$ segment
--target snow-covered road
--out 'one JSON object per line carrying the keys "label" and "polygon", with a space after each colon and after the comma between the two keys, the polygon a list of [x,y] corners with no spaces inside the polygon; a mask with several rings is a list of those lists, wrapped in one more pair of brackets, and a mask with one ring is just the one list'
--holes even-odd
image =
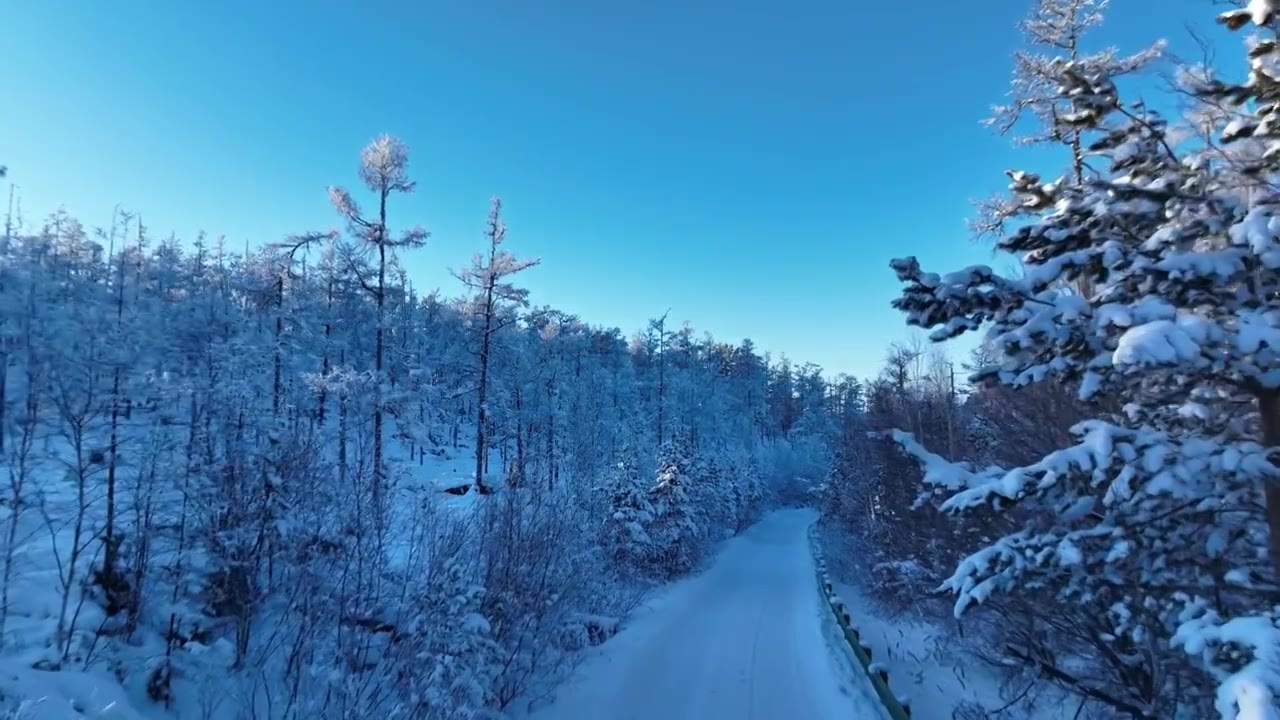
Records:
{"label": "snow-covered road", "polygon": [[806,531],[816,514],[805,509],[775,512],[729,543],[706,572],[676,584],[659,599],[637,612],[622,632],[602,646],[559,691],[554,702],[532,716],[540,720],[881,720],[883,712],[864,678],[855,675],[830,642],[831,626],[817,590]]}

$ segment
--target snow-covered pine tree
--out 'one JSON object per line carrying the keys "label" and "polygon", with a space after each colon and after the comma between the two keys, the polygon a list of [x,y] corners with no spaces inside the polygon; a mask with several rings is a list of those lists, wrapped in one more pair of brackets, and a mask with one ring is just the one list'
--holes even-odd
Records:
{"label": "snow-covered pine tree", "polygon": [[695,509],[694,521],[704,538],[715,542],[736,533],[737,502],[731,476],[728,472],[724,462],[724,449],[717,446],[705,447],[694,456],[690,469],[691,484],[689,490],[691,504]]}
{"label": "snow-covered pine tree", "polygon": [[[976,374],[975,379],[1019,388],[1048,377],[1076,383],[1082,399],[1119,398],[1123,412],[1102,414],[1074,426],[1075,443],[1026,466],[1008,469],[949,462],[900,431],[894,437],[924,467],[926,483],[947,496],[940,507],[952,513],[1018,506],[1021,526],[965,558],[943,586],[957,593],[956,614],[999,593],[1048,588],[1064,603],[1087,601],[1110,608],[1102,623],[1111,653],[1136,669],[1171,643],[1194,659],[1206,676],[1183,673],[1175,656],[1158,663],[1162,672],[1128,683],[1094,684],[1043,657],[1024,657],[1025,662],[1133,718],[1204,716],[1198,685],[1217,684],[1215,708],[1223,718],[1275,718],[1280,678],[1280,646],[1273,566],[1280,554],[1268,548],[1268,519],[1280,511],[1271,486],[1280,476],[1269,457],[1280,394],[1280,275],[1280,224],[1271,219],[1280,197],[1256,197],[1250,208],[1208,163],[1185,163],[1162,118],[1141,105],[1123,103],[1104,67],[1074,69],[1057,87],[1066,116],[1079,129],[1085,154],[1105,161],[1106,170],[1079,185],[1012,171],[1013,215],[1027,223],[997,243],[1025,265],[1025,276],[1009,279],[980,266],[944,275],[923,272],[914,257],[892,263],[906,287],[894,305],[939,341],[982,328],[999,361]],[[1276,86],[1274,42],[1252,51],[1253,74],[1243,89],[1218,85],[1219,94],[1239,101],[1270,98]],[[1268,2],[1255,2],[1250,9],[1227,15],[1229,22],[1266,21],[1274,10]],[[1271,134],[1272,104],[1262,102],[1252,134]],[[1062,289],[1081,280],[1095,290],[1085,297]]]}
{"label": "snow-covered pine tree", "polygon": [[410,635],[423,640],[415,662],[406,664],[401,691],[406,699],[401,708],[405,717],[427,717],[445,720],[473,720],[499,716],[494,710],[494,684],[499,672],[499,648],[492,638],[490,624],[481,611],[485,590],[473,580],[464,564],[456,558],[446,563],[439,576],[429,585],[423,611],[409,628]]}
{"label": "snow-covered pine tree", "polygon": [[739,520],[739,526],[741,530],[756,520],[760,516],[768,498],[760,459],[753,454],[748,454],[742,465],[742,473],[745,501],[742,507],[742,515]]}
{"label": "snow-covered pine tree", "polygon": [[[1070,173],[1062,180],[1078,186],[1094,173],[1087,166],[1083,135],[1087,127],[1079,122],[1083,108],[1066,88],[1075,86],[1079,77],[1105,77],[1113,79],[1143,70],[1160,57],[1165,44],[1158,43],[1131,55],[1120,55],[1114,47],[1091,52],[1085,47],[1087,35],[1101,23],[1110,0],[1035,0],[1031,12],[1019,25],[1026,47],[1014,53],[1014,68],[1007,103],[992,107],[993,115],[984,122],[1005,134],[1013,133],[1018,144],[1045,144],[1066,147],[1070,156]],[[976,227],[980,231],[1002,232],[1006,220],[1017,216],[1019,207],[1006,198],[997,198],[983,205]]]}
{"label": "snow-covered pine tree", "polygon": [[631,572],[645,568],[653,556],[654,542],[649,530],[655,518],[655,511],[649,497],[648,488],[641,478],[635,456],[629,447],[623,447],[619,453],[618,459],[605,478],[604,492],[607,505],[601,545],[617,570]]}
{"label": "snow-covered pine tree", "polygon": [[654,509],[655,520],[650,534],[656,546],[656,570],[662,576],[673,577],[690,569],[696,561],[700,537],[690,496],[690,469],[692,458],[687,441],[677,438],[666,442],[660,452],[657,469],[657,482],[650,492]]}

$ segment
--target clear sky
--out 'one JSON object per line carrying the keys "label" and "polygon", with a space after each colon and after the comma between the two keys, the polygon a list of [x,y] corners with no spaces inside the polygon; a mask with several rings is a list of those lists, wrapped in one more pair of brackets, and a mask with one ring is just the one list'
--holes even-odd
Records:
{"label": "clear sky", "polygon": [[[63,204],[88,226],[105,225],[116,202],[140,213],[155,234],[225,234],[234,247],[337,224],[324,190],[329,183],[355,186],[358,150],[377,133],[390,132],[407,141],[418,191],[392,205],[393,224],[424,224],[434,238],[405,259],[416,286],[460,291],[446,269],[463,265],[478,246],[490,195],[503,196],[512,252],[543,257],[543,265],[523,275],[533,299],[630,332],[665,310],[726,341],[752,337],[760,348],[824,366],[830,372],[876,373],[888,343],[908,335],[901,317],[888,306],[898,286],[887,264],[891,257],[916,253],[929,268],[945,271],[991,258],[965,231],[972,201],[1004,187],[1003,169],[1035,161],[978,123],[1006,92],[1016,24],[1030,0],[879,2],[868,0],[656,0],[652,2],[445,0],[387,2],[11,0],[0,4],[0,162],[8,165],[30,222]],[[1216,9],[1206,0],[1118,0],[1097,41],[1131,49],[1162,36],[1186,52],[1186,21],[1203,26]],[[1239,63],[1235,40],[1218,44],[1224,62]]]}

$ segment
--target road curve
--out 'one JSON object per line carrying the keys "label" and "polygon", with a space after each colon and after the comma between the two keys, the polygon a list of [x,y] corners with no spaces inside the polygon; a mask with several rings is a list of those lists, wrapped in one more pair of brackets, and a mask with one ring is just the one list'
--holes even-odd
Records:
{"label": "road curve", "polygon": [[728,544],[705,572],[677,583],[656,600],[637,612],[618,635],[604,644],[559,691],[552,703],[531,715],[536,720],[879,720],[885,716],[864,678],[857,676],[839,656],[831,638],[829,614],[820,602],[806,530],[817,516],[812,511],[795,509],[774,512]]}

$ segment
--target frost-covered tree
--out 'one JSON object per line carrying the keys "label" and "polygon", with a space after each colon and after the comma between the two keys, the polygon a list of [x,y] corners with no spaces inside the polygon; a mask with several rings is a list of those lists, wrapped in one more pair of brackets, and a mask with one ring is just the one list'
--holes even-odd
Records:
{"label": "frost-covered tree", "polygon": [[407,630],[423,640],[413,659],[415,667],[401,678],[402,690],[407,699],[406,715],[457,720],[474,720],[485,717],[493,717],[494,687],[499,671],[499,649],[492,637],[490,624],[482,612],[484,589],[473,581],[461,560],[452,560],[445,565],[439,577],[429,587],[426,596],[421,599],[425,606]]}
{"label": "frost-covered tree", "polygon": [[[1019,388],[1050,377],[1075,384],[1085,400],[1119,399],[1120,412],[1105,412],[1106,402],[1073,428],[1074,442],[1020,468],[985,467],[947,461],[899,431],[899,445],[922,462],[926,483],[945,496],[941,509],[955,514],[994,507],[1018,518],[1018,526],[964,559],[943,586],[957,593],[956,614],[1001,594],[1048,590],[1062,603],[1092,602],[1108,609],[1098,621],[1104,643],[1097,648],[1129,668],[1130,682],[1105,682],[1039,655],[1023,658],[1072,690],[1134,717],[1176,717],[1204,712],[1195,688],[1210,678],[1218,685],[1214,706],[1223,718],[1273,718],[1280,681],[1280,621],[1272,604],[1280,561],[1280,494],[1274,488],[1280,475],[1269,456],[1280,443],[1280,367],[1276,270],[1280,265],[1280,234],[1271,218],[1276,199],[1267,193],[1243,203],[1231,180],[1203,163],[1187,163],[1165,120],[1141,104],[1123,102],[1104,66],[1058,85],[1059,101],[1078,125],[1083,152],[1105,167],[1082,185],[1011,172],[1015,214],[1024,225],[997,243],[1026,266],[1022,278],[1003,277],[980,265],[943,276],[923,271],[913,257],[894,261],[893,267],[906,286],[895,306],[938,341],[981,329],[997,358],[974,379]],[[1251,52],[1251,78],[1241,87],[1219,82],[1207,90],[1259,108],[1245,135],[1272,137],[1275,43],[1262,43]],[[1223,17],[1232,24],[1269,20],[1274,7],[1260,1]],[[1184,673],[1182,656],[1163,656],[1170,642],[1196,662],[1205,675]],[[1079,279],[1095,289],[1087,297],[1061,289]]]}
{"label": "frost-covered tree", "polygon": [[374,139],[361,153],[360,178],[377,199],[377,215],[365,216],[350,192],[341,187],[331,187],[329,191],[331,202],[348,224],[348,230],[352,237],[361,243],[360,248],[373,254],[375,276],[371,277],[355,262],[348,263],[353,275],[374,300],[376,312],[374,359],[373,444],[373,471],[372,488],[375,507],[381,507],[385,486],[384,447],[384,416],[385,372],[387,345],[386,311],[388,296],[388,269],[397,249],[421,247],[429,236],[424,229],[416,226],[395,237],[388,226],[388,202],[393,193],[411,193],[417,184],[408,177],[408,148],[403,142],[385,133]]}
{"label": "frost-covered tree", "polygon": [[485,230],[488,247],[485,254],[475,254],[470,267],[455,273],[456,277],[474,293],[469,310],[476,325],[477,345],[475,353],[476,362],[475,481],[479,490],[487,488],[485,476],[488,460],[488,408],[491,362],[495,335],[514,321],[513,308],[527,304],[528,291],[509,282],[510,277],[538,264],[538,259],[519,260],[501,246],[506,236],[506,226],[501,217],[501,199],[494,196]]}
{"label": "frost-covered tree", "polygon": [[1072,151],[1072,173],[1079,182],[1085,175],[1085,154],[1081,138],[1082,127],[1076,125],[1081,109],[1062,93],[1061,88],[1072,83],[1072,74],[1105,75],[1113,78],[1141,70],[1157,58],[1164,45],[1159,43],[1132,55],[1122,56],[1113,48],[1090,52],[1086,47],[1086,36],[1102,22],[1109,0],[1035,0],[1031,11],[1018,27],[1027,46],[1014,53],[1014,72],[1007,104],[994,106],[994,116],[986,121],[1003,132],[1011,132],[1026,119],[1035,123],[1018,137],[1022,143],[1051,143],[1068,145]]}
{"label": "frost-covered tree", "polygon": [[695,519],[695,509],[690,497],[691,472],[693,459],[687,442],[677,438],[664,445],[658,460],[656,483],[650,492],[654,513],[654,521],[650,535],[654,543],[656,570],[666,577],[678,575],[690,569],[698,558],[699,529]]}
{"label": "frost-covered tree", "polygon": [[624,449],[615,465],[606,475],[603,492],[607,506],[601,541],[603,549],[619,570],[632,571],[643,569],[653,556],[654,541],[649,532],[655,518],[655,511],[649,497],[649,486],[643,480],[632,453]]}
{"label": "frost-covered tree", "polygon": [[[1113,88],[1098,96],[1088,85],[1088,78],[1105,77],[1111,82],[1122,76],[1144,70],[1160,57],[1164,49],[1162,41],[1131,55],[1123,55],[1114,47],[1092,50],[1087,45],[1088,36],[1102,21],[1110,0],[1034,0],[1033,9],[1019,25],[1026,46],[1014,53],[1014,69],[1007,103],[994,106],[986,124],[995,127],[1003,134],[1013,134],[1019,144],[1056,145],[1067,149],[1070,161],[1070,173],[1058,181],[1079,185],[1099,173],[1089,165],[1083,138],[1098,111],[1086,99],[1095,96],[1101,99]],[[980,204],[980,215],[973,225],[979,233],[1003,234],[1007,222],[1017,217],[1020,208],[1008,199],[999,197]],[[1086,280],[1077,279],[1077,289],[1086,294],[1091,290]]]}
{"label": "frost-covered tree", "polygon": [[[346,232],[298,235],[257,246],[232,247],[220,237],[153,241],[135,217],[94,239],[65,211],[34,234],[15,221],[0,246],[0,352],[4,355],[0,525],[0,653],[46,668],[118,678],[175,717],[250,716],[280,720],[368,717],[485,717],[541,692],[571,669],[581,648],[607,640],[647,584],[687,572],[712,540],[750,524],[766,504],[763,479],[777,474],[775,446],[789,442],[771,418],[766,385],[773,368],[748,342],[729,347],[687,327],[662,331],[662,352],[627,342],[623,333],[547,307],[524,313],[525,291],[511,286],[511,273],[529,266],[502,251],[502,224],[494,212],[488,253],[466,272],[467,299],[420,293],[396,254],[424,237],[417,231],[391,237],[384,211],[392,196],[410,189],[403,145],[382,137],[365,150],[361,175],[380,207],[364,213],[342,189],[331,194],[346,221]],[[457,495],[458,467],[473,429],[511,480],[481,504]],[[679,451],[661,452],[653,420],[661,404],[666,438],[681,436]],[[797,411],[824,392],[812,375],[794,397]],[[481,418],[477,410],[477,375],[485,376]],[[642,572],[616,572],[624,561]]]}

